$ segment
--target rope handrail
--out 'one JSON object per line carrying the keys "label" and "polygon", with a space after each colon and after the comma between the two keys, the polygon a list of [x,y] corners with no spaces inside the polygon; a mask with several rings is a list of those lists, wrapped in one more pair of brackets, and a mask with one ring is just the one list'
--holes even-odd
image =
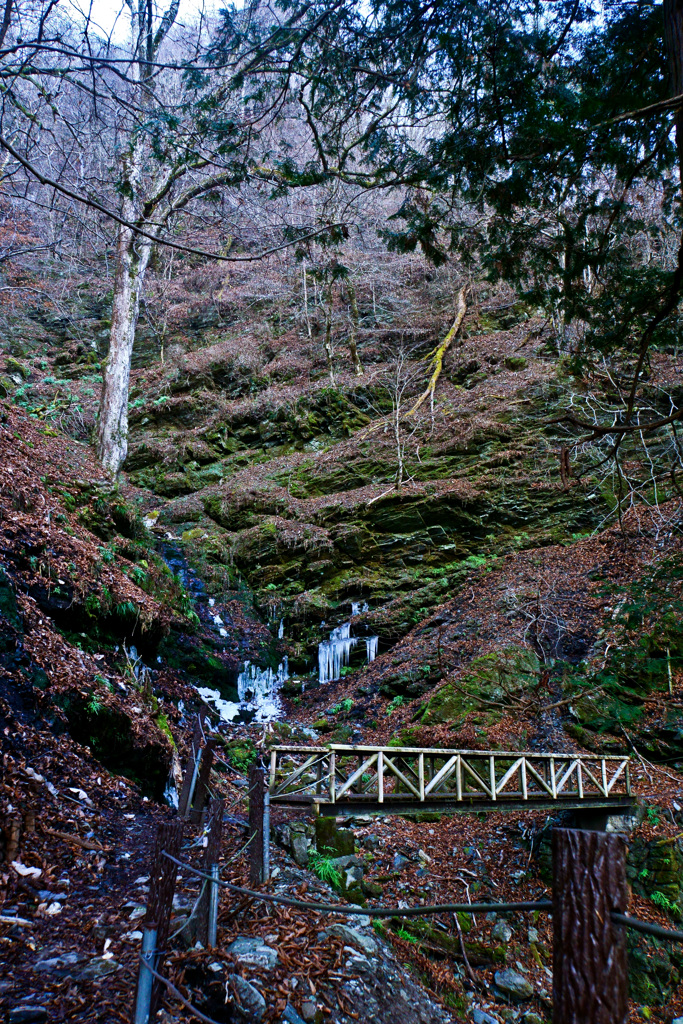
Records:
{"label": "rope handrail", "polygon": [[[430,916],[442,913],[479,913],[519,911],[552,910],[553,904],[551,900],[522,901],[506,903],[499,902],[452,904],[410,907],[388,907],[370,908],[351,905],[340,905],[317,903],[266,893],[262,893],[218,879],[162,851],[163,855],[180,867],[231,891],[260,900],[325,913],[367,916],[377,918]],[[670,929],[614,911],[610,914],[614,923],[670,941],[683,941],[683,931]]]}
{"label": "rope handrail", "polygon": [[163,850],[161,854],[180,867],[231,891],[263,901],[316,911],[322,913],[328,913],[376,917],[376,918],[395,917],[428,916],[441,913],[455,913],[459,912],[484,913],[506,910],[528,911],[552,909],[552,902],[548,900],[526,901],[504,904],[498,902],[453,904],[420,907],[390,907],[370,908],[343,904],[339,905],[309,902],[283,896],[255,891],[218,879],[167,853]]}

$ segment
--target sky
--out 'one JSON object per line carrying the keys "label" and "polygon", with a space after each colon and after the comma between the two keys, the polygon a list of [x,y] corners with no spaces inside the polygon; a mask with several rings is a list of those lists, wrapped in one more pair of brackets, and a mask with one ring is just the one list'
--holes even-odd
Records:
{"label": "sky", "polygon": [[[106,35],[113,31],[113,41],[123,44],[128,40],[128,21],[126,15],[127,8],[124,0],[66,0],[63,10],[69,6],[74,13],[78,13],[84,18],[90,13],[91,21]],[[194,22],[202,9],[207,14],[211,14],[232,4],[238,8],[243,6],[242,0],[191,0],[181,0],[178,20]],[[168,4],[154,0],[158,13],[162,16]]]}

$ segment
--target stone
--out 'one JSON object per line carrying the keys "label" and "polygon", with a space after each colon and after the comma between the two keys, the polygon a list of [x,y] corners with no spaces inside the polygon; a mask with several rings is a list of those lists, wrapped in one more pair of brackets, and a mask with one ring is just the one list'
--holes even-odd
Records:
{"label": "stone", "polygon": [[364,872],[362,867],[355,866],[351,866],[346,870],[345,883],[345,888],[351,888],[356,883],[360,882],[362,880]]}
{"label": "stone", "polygon": [[50,973],[59,976],[63,976],[74,973],[74,968],[84,959],[83,955],[76,952],[68,952],[54,957],[42,959],[36,962],[33,967],[33,971],[41,973]]}
{"label": "stone", "polygon": [[48,1020],[47,1010],[43,1007],[26,1005],[22,1005],[10,1009],[8,1015],[8,1024],[42,1024]]}
{"label": "stone", "polygon": [[672,1024],[683,1024],[683,1017],[678,1017],[674,1019],[673,1019],[671,1023]]}
{"label": "stone", "polygon": [[333,924],[325,930],[325,935],[341,938],[346,944],[368,955],[375,955],[377,952],[377,942],[372,936],[363,934],[343,924]]}
{"label": "stone", "polygon": [[317,1014],[317,1006],[315,1002],[306,999],[301,1006],[301,1011],[304,1022],[311,1022],[315,1021]]}
{"label": "stone", "polygon": [[513,933],[511,928],[507,922],[503,920],[498,920],[494,926],[491,933],[491,938],[499,942],[509,943]]}
{"label": "stone", "polygon": [[473,1008],[472,1018],[475,1024],[499,1024],[499,1021],[494,1017],[485,1011],[479,1008]]}
{"label": "stone", "polygon": [[330,859],[330,865],[339,870],[344,870],[350,868],[359,868],[363,869],[364,866],[362,861],[354,855],[347,855]]}
{"label": "stone", "polygon": [[90,980],[97,980],[108,976],[118,970],[119,964],[114,958],[105,959],[102,957],[97,957],[90,960],[81,971],[78,972],[77,979],[85,981]]}
{"label": "stone", "polygon": [[315,829],[316,849],[321,853],[338,857],[353,856],[355,848],[355,835],[351,829],[337,827],[336,819],[332,817],[317,817],[315,821]]}
{"label": "stone", "polygon": [[370,850],[374,850],[378,848],[381,844],[380,838],[376,834],[372,834],[364,837],[361,841],[362,846],[366,849]]}
{"label": "stone", "polygon": [[361,889],[365,896],[377,898],[382,896],[383,892],[383,888],[379,883],[373,882],[364,878],[361,882]]}
{"label": "stone", "polygon": [[308,864],[309,854],[309,839],[304,833],[298,832],[293,832],[291,836],[291,849],[292,857],[299,866],[304,867]]}
{"label": "stone", "polygon": [[272,969],[278,961],[278,954],[274,949],[264,944],[263,939],[239,936],[229,944],[226,951],[235,957],[241,963]]}
{"label": "stone", "polygon": [[282,1024],[305,1024],[302,1018],[292,1006],[288,1003],[283,1012],[282,1019]]}
{"label": "stone", "polygon": [[395,853],[393,860],[393,866],[394,870],[402,871],[410,862],[409,859],[401,854]]}
{"label": "stone", "polygon": [[227,977],[235,997],[236,1003],[248,1020],[260,1021],[264,1016],[266,1009],[266,1003],[264,998],[258,990],[247,980],[236,974],[232,974]]}
{"label": "stone", "polygon": [[494,979],[494,994],[499,998],[517,1003],[532,998],[534,992],[534,988],[530,981],[517,971],[508,968],[504,970],[495,972]]}
{"label": "stone", "polygon": [[522,1017],[523,1024],[545,1024],[544,1020],[539,1015],[532,1011],[527,1011]]}

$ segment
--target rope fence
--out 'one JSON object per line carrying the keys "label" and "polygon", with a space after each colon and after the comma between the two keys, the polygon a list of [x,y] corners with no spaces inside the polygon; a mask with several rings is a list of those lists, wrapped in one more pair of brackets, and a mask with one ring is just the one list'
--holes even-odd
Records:
{"label": "rope fence", "polygon": [[[437,915],[477,914],[519,912],[548,912],[553,918],[553,1024],[587,1024],[590,1020],[606,1024],[622,1024],[628,1017],[628,978],[626,928],[666,942],[683,942],[683,932],[626,915],[629,893],[626,877],[626,849],[623,837],[602,832],[562,828],[553,829],[553,870],[552,899],[426,905],[361,907],[356,905],[315,902],[241,886],[220,878],[220,872],[234,862],[234,857],[220,865],[224,802],[212,799],[207,816],[204,808],[206,774],[201,772],[199,728],[195,732],[180,814],[205,823],[206,845],[202,868],[182,860],[182,822],[159,826],[150,873],[152,883],[144,926],[138,981],[132,1019],[133,1024],[149,1024],[155,1013],[162,986],[201,1022],[218,1024],[196,1007],[160,972],[168,940],[172,900],[179,869],[202,880],[202,890],[186,927],[196,925],[198,937],[204,946],[216,946],[219,893],[222,888],[249,901],[275,904],[321,914],[378,919],[421,918]],[[249,816],[248,841],[240,852],[250,849],[250,884],[269,880],[269,797],[266,773],[255,764],[249,774]]]}

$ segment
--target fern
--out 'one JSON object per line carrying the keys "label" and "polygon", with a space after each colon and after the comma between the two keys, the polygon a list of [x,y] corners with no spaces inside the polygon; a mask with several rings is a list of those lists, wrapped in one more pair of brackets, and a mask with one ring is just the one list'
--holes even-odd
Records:
{"label": "fern", "polygon": [[309,866],[314,873],[323,881],[329,884],[336,889],[341,888],[341,874],[337,867],[333,864],[333,859],[322,854],[313,852],[309,856]]}

